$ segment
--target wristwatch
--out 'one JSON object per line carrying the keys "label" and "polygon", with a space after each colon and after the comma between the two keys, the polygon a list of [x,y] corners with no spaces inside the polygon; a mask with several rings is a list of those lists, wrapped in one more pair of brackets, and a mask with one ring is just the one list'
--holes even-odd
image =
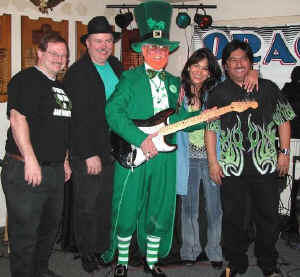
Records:
{"label": "wristwatch", "polygon": [[280,147],[279,152],[284,154],[285,155],[290,155],[290,149],[285,148],[281,149]]}

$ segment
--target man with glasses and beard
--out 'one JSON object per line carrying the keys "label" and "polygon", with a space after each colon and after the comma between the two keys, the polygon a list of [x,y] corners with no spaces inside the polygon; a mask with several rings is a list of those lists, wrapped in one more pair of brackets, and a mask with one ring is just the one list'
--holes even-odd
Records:
{"label": "man with glasses and beard", "polygon": [[13,77],[8,86],[8,99],[7,112],[10,122],[10,127],[7,134],[6,151],[1,174],[1,180],[6,199],[8,219],[8,231],[10,250],[10,268],[12,277],[60,277],[48,268],[49,259],[56,237],[63,210],[64,183],[70,179],[71,171],[68,160],[67,148],[69,144],[69,128],[71,113],[71,104],[60,83],[56,81],[57,74],[65,67],[68,59],[68,48],[65,40],[56,33],[48,33],[41,38],[37,51],[37,65],[21,71]]}
{"label": "man with glasses and beard", "polygon": [[[178,47],[179,42],[169,40],[169,30],[172,11],[172,6],[168,3],[160,1],[148,1],[136,7],[134,11],[141,37],[141,41],[132,44],[133,50],[144,55],[144,64],[122,74],[120,81],[106,106],[106,118],[111,129],[127,142],[139,148],[147,161],[136,168],[127,168],[122,166],[119,160],[115,164],[114,188],[112,218],[111,241],[110,247],[102,257],[105,262],[109,262],[113,260],[116,250],[118,250],[118,261],[115,270],[115,277],[127,276],[129,247],[132,242],[132,235],[136,230],[138,245],[141,253],[146,259],[144,263],[145,271],[150,273],[154,276],[167,276],[157,265],[158,258],[167,256],[170,250],[172,239],[176,200],[176,152],[159,153],[153,141],[155,134],[148,134],[139,129],[134,123],[133,119],[147,119],[169,108],[176,109],[180,86],[180,79],[172,75],[164,70],[168,61],[169,53]],[[200,111],[187,113],[182,106],[175,114],[170,116],[170,123],[182,120],[194,115],[198,115]],[[168,141],[175,143],[176,136],[171,135]],[[195,128],[204,128],[204,123],[202,125]]]}

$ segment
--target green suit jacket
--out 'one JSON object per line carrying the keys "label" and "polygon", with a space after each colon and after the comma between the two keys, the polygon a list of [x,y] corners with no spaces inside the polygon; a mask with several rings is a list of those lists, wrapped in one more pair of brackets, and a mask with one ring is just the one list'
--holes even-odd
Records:
{"label": "green suit jacket", "polygon": [[[132,120],[135,119],[148,119],[154,115],[153,104],[150,82],[145,70],[145,66],[142,65],[131,70],[123,72],[121,76],[120,81],[112,95],[106,105],[106,118],[111,129],[122,137],[128,142],[138,147],[140,146],[147,136],[147,135],[136,127]],[[167,91],[169,104],[170,108],[176,109],[180,85],[180,79],[166,72],[165,86]],[[178,112],[170,116],[170,124],[187,118],[199,114],[199,112],[194,112],[190,113],[185,111],[185,110],[182,106]],[[197,127],[190,127],[191,130],[195,129],[204,128],[198,124]]]}

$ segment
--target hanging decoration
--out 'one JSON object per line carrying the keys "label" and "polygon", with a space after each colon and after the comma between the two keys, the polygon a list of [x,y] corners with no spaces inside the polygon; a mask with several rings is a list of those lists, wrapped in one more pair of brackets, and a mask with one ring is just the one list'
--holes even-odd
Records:
{"label": "hanging decoration", "polygon": [[34,5],[38,7],[40,12],[43,13],[48,13],[48,9],[50,9],[52,11],[54,7],[58,5],[60,3],[64,1],[65,0],[30,0]]}

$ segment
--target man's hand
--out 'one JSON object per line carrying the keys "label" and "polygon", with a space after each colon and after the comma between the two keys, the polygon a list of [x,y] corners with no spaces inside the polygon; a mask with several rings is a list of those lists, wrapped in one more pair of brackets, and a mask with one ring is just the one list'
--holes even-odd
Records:
{"label": "man's hand", "polygon": [[102,164],[101,160],[99,156],[96,155],[86,159],[87,173],[87,174],[91,175],[95,175],[99,174],[102,170]]}
{"label": "man's hand", "polygon": [[156,133],[152,134],[150,134],[142,143],[140,147],[144,154],[147,160],[157,155],[158,153],[158,152],[152,140],[152,138],[156,136],[158,134]]}
{"label": "man's hand", "polygon": [[279,153],[278,157],[278,161],[277,168],[279,176],[283,176],[287,174],[289,169],[289,157],[290,159],[289,155],[286,155],[282,153]]}
{"label": "man's hand", "polygon": [[212,164],[209,164],[209,171],[210,177],[216,184],[221,185],[222,183],[222,178],[224,178],[225,177],[222,169],[218,162],[216,162]]}
{"label": "man's hand", "polygon": [[26,181],[34,187],[38,186],[41,184],[42,178],[41,168],[37,160],[33,158],[29,158],[31,159],[25,159],[24,173],[24,177],[25,181]]}
{"label": "man's hand", "polygon": [[69,160],[67,159],[65,159],[64,164],[65,179],[65,183],[66,182],[70,179],[72,172],[69,162]]}
{"label": "man's hand", "polygon": [[254,91],[252,90],[256,87],[257,92],[258,90],[258,82],[259,72],[256,70],[250,70],[243,83],[243,87],[248,93]]}

